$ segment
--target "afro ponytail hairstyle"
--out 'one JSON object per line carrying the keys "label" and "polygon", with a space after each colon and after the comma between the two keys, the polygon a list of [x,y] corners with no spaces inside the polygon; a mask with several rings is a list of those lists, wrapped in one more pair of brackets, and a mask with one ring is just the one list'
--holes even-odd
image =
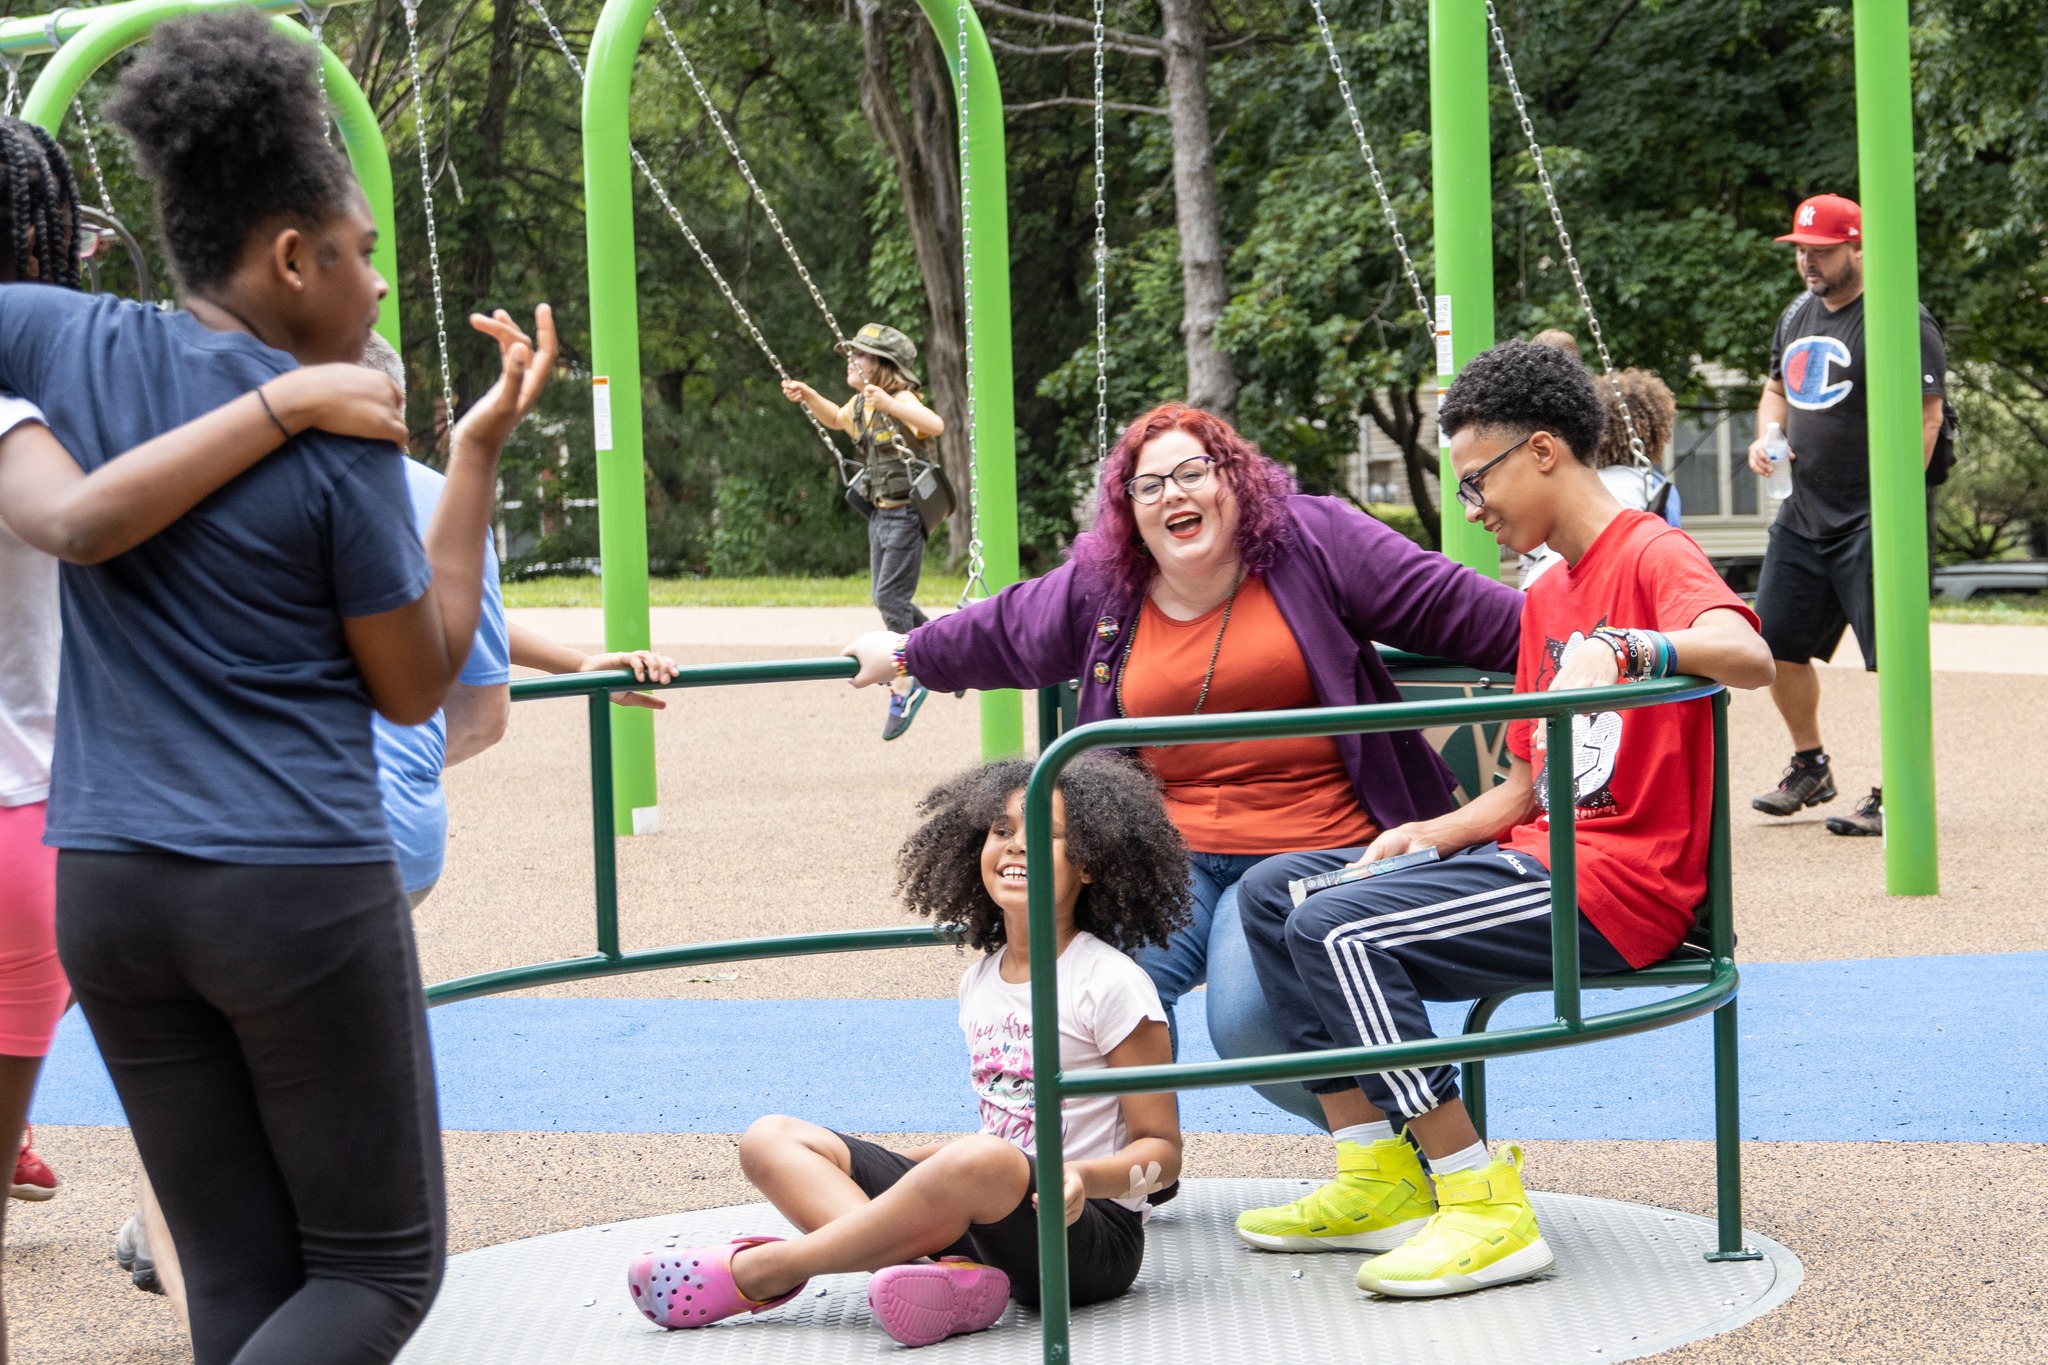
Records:
{"label": "afro ponytail hairstyle", "polygon": [[184,288],[200,293],[219,287],[233,273],[253,233],[271,226],[316,227],[347,207],[356,191],[354,177],[342,153],[325,141],[325,102],[316,79],[314,47],[281,33],[253,9],[208,12],[167,22],[156,28],[147,51],[125,71],[105,114],[130,136],[143,175],[156,182],[159,227],[172,264]]}
{"label": "afro ponytail hairstyle", "polygon": [[[1147,771],[1130,762],[1093,756],[1074,762],[1061,773],[1057,785],[1065,806],[1064,847],[1069,861],[1093,879],[1083,887],[1075,909],[1075,926],[1126,952],[1165,942],[1173,930],[1188,922],[1192,903],[1185,845],[1165,810],[1157,784]],[[919,804],[923,822],[907,839],[898,854],[898,891],[913,912],[960,926],[967,946],[991,953],[1006,942],[1006,921],[981,880],[981,852],[990,828],[1004,816],[1008,799],[1030,781],[1033,763],[1009,759],[970,769],[934,787]]]}

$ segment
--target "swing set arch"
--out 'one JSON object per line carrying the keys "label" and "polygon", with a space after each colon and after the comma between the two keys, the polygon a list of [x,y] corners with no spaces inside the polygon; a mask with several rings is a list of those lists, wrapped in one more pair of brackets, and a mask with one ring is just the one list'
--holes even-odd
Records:
{"label": "swing set arch", "polygon": [[[126,0],[115,5],[0,21],[0,54],[15,60],[36,53],[52,54],[32,82],[19,116],[55,134],[86,81],[122,51],[146,40],[158,23],[184,15],[228,8],[253,8],[271,15],[275,27],[301,41],[313,40],[305,27],[282,16],[299,10],[296,0]],[[379,233],[371,263],[392,286],[381,307],[376,330],[396,348],[400,341],[397,277],[397,245],[391,164],[382,132],[368,99],[344,63],[324,45],[321,50],[322,75],[343,146],[370,208]]]}

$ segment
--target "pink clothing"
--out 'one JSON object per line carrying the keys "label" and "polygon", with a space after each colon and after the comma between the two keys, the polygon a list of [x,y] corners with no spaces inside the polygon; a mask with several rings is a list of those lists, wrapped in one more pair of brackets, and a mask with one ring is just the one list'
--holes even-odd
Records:
{"label": "pink clothing", "polygon": [[46,801],[0,807],[0,1056],[44,1057],[70,994],[56,951],[54,921],[56,850],[42,844]]}

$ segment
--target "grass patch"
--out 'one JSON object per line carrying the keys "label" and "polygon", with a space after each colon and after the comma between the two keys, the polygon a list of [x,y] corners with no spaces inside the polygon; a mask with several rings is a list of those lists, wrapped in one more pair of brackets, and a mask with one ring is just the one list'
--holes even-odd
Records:
{"label": "grass patch", "polygon": [[[762,577],[750,578],[659,578],[650,580],[650,599],[653,606],[740,607],[854,607],[870,605],[870,582],[864,575],[839,578]],[[1931,609],[1931,618],[1939,622],[2048,626],[2048,594],[1986,594],[1958,604],[1937,600]],[[506,582],[503,586],[506,607],[601,607],[600,580],[594,576],[536,578]],[[951,607],[957,604],[965,583],[962,576],[926,573],[916,598],[922,607]]]}
{"label": "grass patch", "polygon": [[1932,619],[1936,622],[2048,626],[2048,594],[2027,593],[2023,594],[1980,594],[1964,602],[1953,602],[1937,599],[1931,609]]}
{"label": "grass patch", "polygon": [[[839,578],[760,577],[752,578],[656,578],[649,581],[650,605],[658,607],[852,607],[870,605],[870,581],[865,575]],[[600,578],[593,576],[527,578],[503,583],[504,605],[509,608],[601,607]],[[956,606],[964,588],[964,577],[926,572],[915,597],[923,608]]]}

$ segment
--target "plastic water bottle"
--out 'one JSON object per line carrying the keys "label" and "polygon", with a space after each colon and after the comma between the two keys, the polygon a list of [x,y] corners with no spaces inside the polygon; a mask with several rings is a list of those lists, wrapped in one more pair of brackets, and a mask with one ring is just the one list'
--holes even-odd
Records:
{"label": "plastic water bottle", "polygon": [[1789,456],[1789,444],[1778,423],[1769,423],[1763,444],[1770,466],[1770,471],[1766,479],[1766,493],[1773,499],[1782,501],[1793,493],[1793,481]]}

